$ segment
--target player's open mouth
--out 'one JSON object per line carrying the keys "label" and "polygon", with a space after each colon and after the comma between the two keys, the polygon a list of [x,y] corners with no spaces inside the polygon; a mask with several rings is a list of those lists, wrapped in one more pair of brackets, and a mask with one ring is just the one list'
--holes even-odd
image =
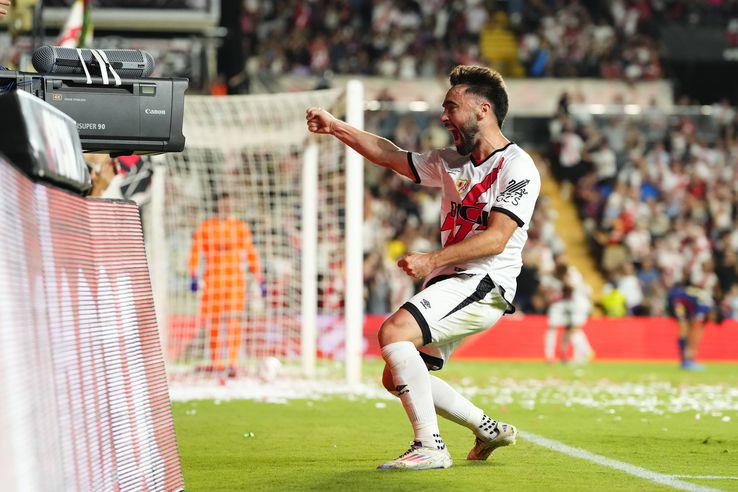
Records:
{"label": "player's open mouth", "polygon": [[446,126],[446,129],[451,133],[454,143],[456,143],[460,142],[461,138],[460,132],[455,128],[454,127]]}

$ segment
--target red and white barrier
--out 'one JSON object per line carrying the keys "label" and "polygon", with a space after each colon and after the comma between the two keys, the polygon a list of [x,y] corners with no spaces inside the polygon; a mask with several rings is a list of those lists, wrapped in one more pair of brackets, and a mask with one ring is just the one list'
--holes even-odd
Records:
{"label": "red and white barrier", "polygon": [[182,490],[183,484],[172,419],[163,358],[156,321],[138,209],[133,203],[84,199],[58,189],[31,182],[0,157],[0,436],[0,481],[3,490],[43,491],[52,490],[118,491]]}

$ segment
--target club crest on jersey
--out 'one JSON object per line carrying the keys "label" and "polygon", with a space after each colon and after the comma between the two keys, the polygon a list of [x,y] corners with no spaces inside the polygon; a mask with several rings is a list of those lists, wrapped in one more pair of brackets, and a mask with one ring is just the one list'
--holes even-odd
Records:
{"label": "club crest on jersey", "polygon": [[513,205],[517,205],[522,197],[527,194],[526,187],[531,180],[526,179],[517,183],[515,180],[510,180],[506,189],[496,198],[496,202],[511,203]]}
{"label": "club crest on jersey", "polygon": [[461,195],[465,193],[468,189],[470,184],[470,179],[466,178],[460,178],[455,181],[455,187],[459,195]]}

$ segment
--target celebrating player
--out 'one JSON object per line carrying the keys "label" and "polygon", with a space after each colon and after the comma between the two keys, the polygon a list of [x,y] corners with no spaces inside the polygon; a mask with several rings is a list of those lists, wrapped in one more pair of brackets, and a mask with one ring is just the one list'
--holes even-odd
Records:
{"label": "celebrating player", "polygon": [[501,128],[508,109],[508,99],[502,76],[490,69],[477,66],[457,66],[450,74],[451,87],[445,96],[441,121],[453,137],[456,149],[435,150],[422,154],[402,150],[387,139],[356,129],[319,108],[308,108],[306,118],[309,132],[334,136],[375,164],[385,167],[422,185],[439,188],[442,192],[441,229],[442,248],[429,253],[410,252],[398,260],[398,266],[413,278],[425,279],[423,290],[413,297],[384,322],[378,335],[385,364],[383,386],[400,398],[414,431],[414,440],[409,450],[397,458],[379,466],[383,469],[426,469],[451,467],[452,460],[440,435],[437,414],[469,428],[476,436],[475,444],[466,458],[470,460],[485,460],[496,448],[514,443],[517,431],[514,426],[494,420],[443,381],[427,372],[440,369],[464,337],[485,330],[496,323],[503,314],[515,311],[511,304],[522,263],[521,251],[526,240],[528,226],[540,188],[540,176],[530,156],[503,135]]}

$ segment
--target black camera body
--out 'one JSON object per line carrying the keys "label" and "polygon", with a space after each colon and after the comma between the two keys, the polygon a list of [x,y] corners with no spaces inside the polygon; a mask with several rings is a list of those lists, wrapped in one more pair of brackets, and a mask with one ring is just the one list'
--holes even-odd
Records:
{"label": "black camera body", "polygon": [[188,79],[172,78],[120,78],[120,84],[106,83],[100,75],[88,78],[84,76],[59,74],[42,74],[8,71],[0,71],[0,86],[10,87],[30,93],[50,104],[75,120],[83,150],[114,155],[151,154],[183,151],[185,138],[182,132],[184,109],[184,94],[188,85]]}

